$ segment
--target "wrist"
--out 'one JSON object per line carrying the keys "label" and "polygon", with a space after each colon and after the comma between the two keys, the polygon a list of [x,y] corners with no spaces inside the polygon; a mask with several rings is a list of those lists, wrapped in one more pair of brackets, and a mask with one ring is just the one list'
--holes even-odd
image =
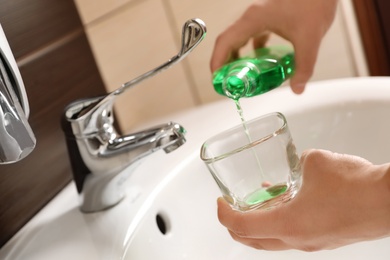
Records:
{"label": "wrist", "polygon": [[363,174],[364,176],[362,180],[364,184],[361,188],[360,199],[363,203],[361,205],[361,216],[364,216],[364,220],[360,223],[362,234],[361,238],[364,240],[368,240],[377,239],[385,237],[390,237],[390,163],[380,165],[371,165],[364,171],[368,174]]}
{"label": "wrist", "polygon": [[390,163],[380,166],[381,169],[383,169],[382,172],[381,184],[381,189],[379,189],[382,194],[384,195],[380,196],[383,200],[383,206],[386,213],[387,211],[387,215],[385,219],[385,227],[387,227],[388,235],[389,237],[390,235]]}
{"label": "wrist", "polygon": [[[384,174],[385,191],[388,199],[389,208],[390,206],[390,164],[387,164],[386,170]],[[389,218],[390,220],[390,215]]]}

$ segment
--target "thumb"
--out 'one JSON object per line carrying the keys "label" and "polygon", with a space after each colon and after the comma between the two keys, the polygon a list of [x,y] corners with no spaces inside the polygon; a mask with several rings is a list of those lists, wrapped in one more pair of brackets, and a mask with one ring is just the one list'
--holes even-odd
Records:
{"label": "thumb", "polygon": [[301,37],[303,39],[294,44],[296,69],[294,76],[291,78],[290,83],[292,91],[297,94],[301,94],[304,90],[307,83],[311,77],[314,71],[314,67],[316,62],[320,44],[321,40],[321,36],[318,40],[308,40],[307,41],[308,37]]}

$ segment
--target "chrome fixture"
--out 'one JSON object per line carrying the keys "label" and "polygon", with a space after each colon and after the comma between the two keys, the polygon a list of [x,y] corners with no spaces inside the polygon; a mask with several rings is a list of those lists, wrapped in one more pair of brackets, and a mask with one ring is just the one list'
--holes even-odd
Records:
{"label": "chrome fixture", "polygon": [[[176,149],[185,143],[185,129],[177,123],[170,123],[125,136],[119,136],[114,126],[113,105],[116,98],[125,91],[146,79],[151,77],[175,64],[183,59],[199,44],[206,34],[205,24],[199,19],[191,19],[184,24],[182,34],[182,43],[180,52],[165,63],[158,67],[124,84],[118,89],[104,96],[76,101],[70,104],[65,110],[62,122],[65,134],[75,182],[81,198],[81,212],[94,212],[106,209],[119,203],[124,196],[123,183],[126,179],[128,174],[138,165],[141,159],[154,152],[161,149],[168,153]],[[130,168],[124,172],[124,168]]]}
{"label": "chrome fixture", "polygon": [[35,148],[36,140],[32,130],[27,120],[29,113],[29,105],[23,82],[17,65],[2,28],[0,24],[0,164],[14,163],[26,157]]}

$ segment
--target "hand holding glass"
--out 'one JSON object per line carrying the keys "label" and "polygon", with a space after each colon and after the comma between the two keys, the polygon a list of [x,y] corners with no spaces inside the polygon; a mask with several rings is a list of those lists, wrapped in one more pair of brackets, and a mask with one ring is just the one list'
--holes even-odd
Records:
{"label": "hand holding glass", "polygon": [[288,201],[294,197],[300,188],[301,180],[301,169],[299,160],[285,117],[280,113],[273,113],[257,118],[223,132],[211,138],[204,143],[201,149],[201,158],[206,164],[217,183],[225,199],[237,210],[244,211],[260,208],[271,208],[281,203]]}

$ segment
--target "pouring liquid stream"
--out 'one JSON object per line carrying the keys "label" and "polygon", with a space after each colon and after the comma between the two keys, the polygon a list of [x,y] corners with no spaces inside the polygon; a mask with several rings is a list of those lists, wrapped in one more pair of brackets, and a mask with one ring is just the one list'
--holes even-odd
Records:
{"label": "pouring liquid stream", "polygon": [[[255,191],[247,195],[244,200],[245,200],[247,205],[254,205],[274,198],[284,193],[288,188],[287,184],[283,183],[277,184],[272,184],[266,181],[264,181],[259,188]],[[243,110],[239,101],[239,99],[234,99],[235,105],[236,103],[236,108],[242,123],[246,137],[247,137],[248,143],[250,143],[253,141],[246,123],[244,116]],[[261,180],[267,180],[265,175],[258,156],[254,148],[250,148],[252,153],[255,158],[259,173]]]}
{"label": "pouring liquid stream", "polygon": [[[236,105],[236,108],[242,123],[246,137],[247,137],[248,143],[252,143],[253,140],[252,139],[245,120],[244,115],[239,99],[235,99],[234,101]],[[254,148],[251,148],[253,154],[256,160],[257,166],[259,170],[259,173],[262,179],[265,179],[264,172],[261,166],[260,161],[256,152]]]}
{"label": "pouring liquid stream", "polygon": [[[216,92],[231,99],[235,102],[236,108],[241,120],[243,128],[248,144],[253,142],[250,131],[251,130],[246,121],[243,112],[239,99],[242,98],[248,98],[263,94],[279,86],[294,74],[295,70],[295,64],[294,53],[291,47],[285,46],[272,46],[270,47],[257,49],[252,53],[231,62],[222,67],[213,74],[213,84]],[[286,182],[282,183],[273,183],[275,179],[272,172],[265,172],[260,162],[260,152],[254,147],[249,147],[247,150],[254,160],[252,167],[258,168],[259,175],[258,178],[262,180],[256,190],[246,195],[244,199],[246,206],[250,207],[252,205],[270,200],[279,196],[288,190],[289,186]]]}

